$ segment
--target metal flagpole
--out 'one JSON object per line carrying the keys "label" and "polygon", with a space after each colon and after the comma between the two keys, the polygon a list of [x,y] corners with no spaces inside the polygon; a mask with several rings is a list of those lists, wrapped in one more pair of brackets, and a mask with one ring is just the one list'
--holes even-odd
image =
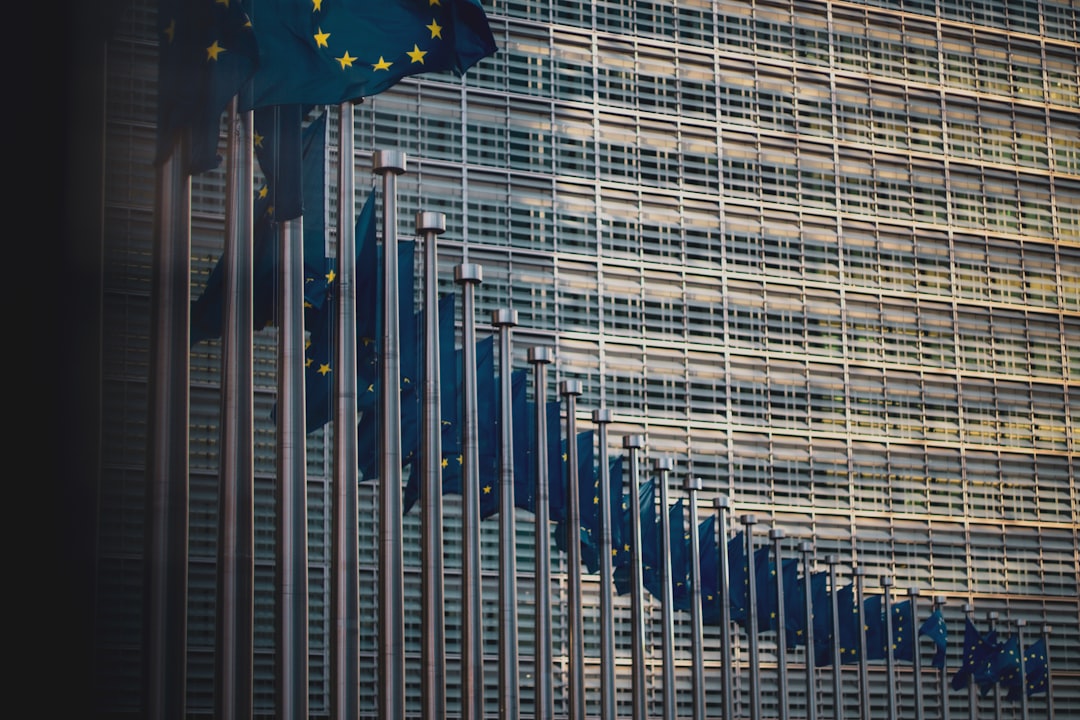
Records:
{"label": "metal flagpole", "polygon": [[842,657],[840,640],[837,570],[838,559],[836,555],[831,554],[826,556],[826,563],[829,568],[829,573],[832,619],[832,666],[834,720],[843,720],[842,664]]}
{"label": "metal flagpole", "polygon": [[886,651],[885,655],[887,672],[888,710],[888,720],[896,720],[897,712],[897,700],[895,674],[894,642],[892,616],[891,589],[894,581],[891,576],[885,576],[880,579],[883,590],[883,606],[886,640]]}
{"label": "metal flagpole", "polygon": [[815,674],[814,639],[813,610],[811,576],[811,562],[813,558],[813,546],[809,541],[804,541],[799,544],[803,562],[804,605],[806,636],[806,651],[805,655],[807,695],[807,720],[816,720],[817,714],[816,681]]}
{"label": "metal flagpole", "polygon": [[748,583],[747,608],[747,629],[749,653],[750,711],[750,720],[760,720],[761,714],[760,676],[758,644],[757,592],[756,585],[756,569],[754,559],[753,528],[757,521],[755,516],[751,514],[745,514],[740,517],[740,521],[744,526],[746,548],[745,555],[748,565],[747,579]]}
{"label": "metal flagpole", "polygon": [[566,494],[568,583],[569,655],[570,667],[569,690],[569,720],[585,720],[583,615],[581,581],[580,506],[576,419],[576,399],[582,392],[582,383],[577,380],[567,380],[560,383],[560,394],[567,400],[567,455],[568,479],[565,490]]}
{"label": "metal flagpole", "polygon": [[499,716],[501,720],[516,720],[519,714],[519,679],[517,622],[516,539],[513,458],[513,421],[511,375],[512,367],[511,328],[518,324],[518,313],[511,309],[499,309],[492,312],[492,323],[499,333],[501,417],[500,428],[501,449],[500,453],[499,568]]}
{"label": "metal flagpole", "polygon": [[275,646],[279,672],[277,680],[277,707],[279,720],[305,720],[308,715],[308,668],[309,638],[306,473],[303,298],[302,217],[284,222],[280,227],[280,266],[278,301],[278,365],[277,499],[278,517],[277,540],[277,614],[278,628]]}
{"label": "metal flagpole", "polygon": [[402,517],[402,461],[400,419],[400,344],[398,268],[397,205],[396,180],[406,170],[406,155],[403,151],[379,150],[374,155],[374,172],[383,179],[383,319],[380,373],[381,392],[379,396],[380,425],[379,494],[379,600],[378,605],[379,710],[382,720],[400,720],[405,714]]}
{"label": "metal flagpole", "polygon": [[334,473],[333,477],[331,601],[334,627],[331,634],[330,695],[330,712],[332,720],[350,720],[358,716],[359,654],[359,559],[357,484],[358,480],[356,346],[356,274],[354,142],[353,138],[354,104],[346,102],[339,105],[337,276],[337,313],[335,318],[334,377]]}
{"label": "metal flagpole", "polygon": [[662,457],[654,459],[653,466],[658,477],[661,511],[660,515],[661,523],[661,583],[662,653],[662,681],[663,719],[668,720],[675,720],[674,639],[674,617],[672,579],[669,504],[667,477],[674,464],[672,458]]}
{"label": "metal flagpole", "polygon": [[718,547],[720,562],[718,577],[718,588],[720,597],[722,669],[723,687],[723,720],[734,720],[734,676],[732,664],[731,619],[729,560],[727,550],[727,514],[731,504],[727,497],[721,496],[714,499],[714,505],[717,515]]}
{"label": "metal flagpole", "polygon": [[181,139],[157,172],[152,298],[148,432],[147,490],[144,579],[143,634],[147,661],[142,683],[147,717],[151,720],[181,720],[185,717],[186,673],[188,530],[188,447],[190,351],[190,179],[186,172],[187,142]]}
{"label": "metal flagpole", "polygon": [[483,691],[482,580],[480,562],[480,536],[478,427],[475,313],[475,286],[482,281],[482,267],[475,264],[460,264],[455,269],[455,280],[463,286],[463,386],[464,396],[463,439],[464,471],[462,479],[462,525],[463,539],[462,562],[461,712],[462,720],[479,720],[483,715],[484,695]]}
{"label": "metal flagpole", "polygon": [[698,494],[702,486],[701,478],[686,477],[682,488],[688,493],[688,501],[690,520],[690,595],[691,601],[692,643],[693,713],[694,720],[705,720],[706,715],[703,661],[703,617],[700,563],[700,543],[698,533],[697,516]]}
{"label": "metal flagpole", "polygon": [[422,576],[422,621],[423,635],[422,652],[421,715],[423,720],[443,720],[446,716],[446,678],[444,592],[441,407],[440,324],[438,288],[438,258],[437,239],[445,230],[445,214],[437,212],[421,212],[416,214],[416,233],[424,235],[425,329],[424,382],[422,416],[423,451],[419,460],[422,479],[421,522],[423,537],[421,552]]}
{"label": "metal flagpole", "polygon": [[913,636],[911,640],[913,647],[913,670],[914,678],[915,714],[916,720],[924,720],[924,695],[922,685],[922,669],[917,605],[920,592],[916,586],[908,589],[910,619]]}
{"label": "metal flagpole", "polygon": [[1052,631],[1052,626],[1048,624],[1044,624],[1041,628],[1041,633],[1045,644],[1046,660],[1046,692],[1047,714],[1047,720],[1054,720],[1054,707],[1052,687],[1052,679],[1050,649],[1050,635]]}
{"label": "metal flagpole", "polygon": [[[1002,715],[1001,710],[1001,699],[997,683],[992,683],[992,689],[994,708],[994,716],[995,720],[1001,720]],[[996,629],[996,623],[999,617],[999,613],[995,611],[989,611],[986,615],[990,633]]]}
{"label": "metal flagpole", "polygon": [[[969,720],[977,720],[978,697],[976,686],[973,676],[969,672],[968,679],[969,713]],[[973,621],[974,615],[974,606],[970,603],[964,603],[962,609],[968,621]],[[964,651],[966,654],[966,647]]]}
{"label": "metal flagpole", "polygon": [[786,624],[782,548],[782,542],[786,532],[779,528],[772,528],[769,532],[769,537],[772,541],[776,567],[777,623],[777,648],[779,691],[779,720],[789,720],[790,714],[788,695],[788,677],[786,657]]}
{"label": "metal flagpole", "polygon": [[534,367],[534,392],[536,435],[535,552],[535,588],[536,616],[534,621],[535,657],[534,684],[534,715],[537,720],[552,720],[554,713],[554,704],[552,684],[551,612],[550,549],[550,495],[547,450],[548,444],[546,414],[547,390],[546,365],[553,361],[553,353],[550,347],[531,347],[527,359]]}
{"label": "metal flagpole", "polygon": [[600,616],[602,637],[601,642],[601,720],[616,720],[616,692],[613,596],[612,536],[611,514],[612,506],[610,487],[610,470],[607,458],[607,426],[611,419],[611,412],[605,408],[593,410],[592,419],[598,431],[600,482],[601,491],[600,496],[600,545],[598,550],[600,571],[601,605]]}
{"label": "metal flagpole", "polygon": [[856,600],[860,625],[858,633],[859,643],[859,658],[860,720],[870,720],[870,709],[871,705],[869,685],[868,664],[868,650],[866,634],[867,625],[864,602],[865,597],[864,590],[865,568],[857,567],[852,570],[856,580]]}
{"label": "metal flagpole", "polygon": [[647,720],[645,651],[643,578],[642,565],[642,533],[640,511],[640,485],[638,453],[643,446],[643,437],[639,435],[623,436],[623,447],[629,451],[630,465],[630,486],[629,491],[632,540],[631,575],[631,598],[633,629],[632,634],[632,663],[633,671],[632,680],[633,716],[634,720]]}
{"label": "metal flagpole", "polygon": [[1024,630],[1027,624],[1025,619],[1021,618],[1016,620],[1017,640],[1019,648],[1019,676],[1020,688],[1021,720],[1028,720],[1028,700],[1026,674],[1026,652],[1024,644]]}
{"label": "metal flagpole", "polygon": [[[943,664],[939,672],[940,676],[940,696],[941,720],[949,720],[948,687],[947,665]],[[938,595],[934,599],[934,609],[940,612],[946,603],[946,597]]]}
{"label": "metal flagpole", "polygon": [[252,189],[253,151],[251,130],[252,112],[238,112],[235,96],[229,105],[226,168],[228,187],[226,198],[226,238],[222,332],[221,421],[219,439],[220,456],[215,675],[215,716],[224,720],[250,720],[253,713],[253,638],[254,528],[253,412],[252,227],[253,198]]}

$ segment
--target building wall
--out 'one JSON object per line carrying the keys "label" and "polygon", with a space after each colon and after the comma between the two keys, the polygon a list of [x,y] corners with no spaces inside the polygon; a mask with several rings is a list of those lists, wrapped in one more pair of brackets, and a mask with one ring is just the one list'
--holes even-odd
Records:
{"label": "building wall", "polygon": [[[399,181],[403,237],[419,209],[447,213],[439,283],[454,291],[453,267],[462,260],[484,265],[477,317],[509,305],[520,313],[513,363],[522,368],[529,345],[555,343],[558,358],[549,380],[581,379],[577,427],[587,429],[592,408],[612,409],[609,454],[620,452],[622,434],[645,434],[645,458],[673,457],[672,500],[687,473],[702,478],[700,521],[717,495],[792,537],[814,540],[818,560],[835,553],[845,582],[855,564],[866,569],[871,592],[882,575],[946,600],[951,667],[959,666],[963,603],[1010,618],[1049,624],[1057,717],[1080,713],[1080,490],[1077,475],[1080,372],[1080,11],[1068,0],[991,1],[545,2],[485,2],[500,50],[467,73],[414,77],[356,108],[357,210],[373,185],[372,152],[396,147],[409,155],[409,170]],[[106,712],[136,711],[139,702],[141,574],[156,61],[153,3],[135,0],[108,44],[101,468],[97,587],[97,707]],[[211,342],[192,349],[189,712],[212,715],[219,347]],[[257,708],[272,713],[273,632],[274,338],[271,328],[256,340],[257,602]],[[312,716],[327,714],[330,433],[320,430],[308,442]],[[375,619],[377,504],[371,484],[361,485],[361,703],[366,718],[376,715]],[[193,179],[193,298],[219,255],[224,224],[221,170]],[[517,520],[523,714],[532,715],[532,515],[521,511]],[[446,497],[449,710],[457,710],[460,537],[457,497]],[[416,509],[406,519],[407,667],[419,669],[419,523]],[[556,710],[566,712],[566,557],[555,553]],[[599,579],[585,576],[589,712],[599,712]],[[625,596],[616,600],[620,714],[630,714],[630,609]],[[660,609],[648,603],[650,709],[660,711]],[[679,716],[690,716],[689,615],[678,613]],[[720,709],[719,628],[708,627],[705,636],[709,714]],[[484,524],[485,599],[497,597],[497,518]],[[496,616],[485,614],[487,709],[496,711]],[[764,635],[765,714],[775,713],[775,645]],[[740,703],[746,699],[746,636],[736,639]],[[884,716],[883,668],[872,672],[874,716]],[[803,707],[802,673],[792,670],[793,712]],[[901,695],[910,714],[910,670],[902,667]],[[418,673],[409,673],[410,708],[418,711]],[[827,670],[818,684],[826,713],[831,705]],[[966,694],[951,693],[952,713],[966,711]],[[926,670],[927,697],[934,697],[936,677]]]}

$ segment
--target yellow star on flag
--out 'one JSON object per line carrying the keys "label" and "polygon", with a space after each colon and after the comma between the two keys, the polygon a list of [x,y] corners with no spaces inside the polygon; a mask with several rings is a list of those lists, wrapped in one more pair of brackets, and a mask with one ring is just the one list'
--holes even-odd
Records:
{"label": "yellow star on flag", "polygon": [[218,60],[218,56],[227,50],[224,47],[220,46],[216,39],[207,49],[207,59],[215,61]]}
{"label": "yellow star on flag", "polygon": [[442,27],[433,19],[431,24],[426,26],[431,32],[432,39],[439,38],[441,39],[441,35]]}
{"label": "yellow star on flag", "polygon": [[421,51],[418,46],[414,44],[414,50],[406,53],[410,58],[413,64],[417,63],[424,64],[423,58],[427,53],[427,51]]}
{"label": "yellow star on flag", "polygon": [[348,51],[341,57],[336,59],[340,64],[343,70],[347,67],[351,67],[356,58],[350,55]]}
{"label": "yellow star on flag", "polygon": [[336,279],[336,274],[332,268],[326,275],[327,283],[331,283]]}
{"label": "yellow star on flag", "polygon": [[393,63],[391,62],[385,61],[384,57],[380,55],[379,61],[372,65],[374,71],[383,70],[385,71],[389,69]]}
{"label": "yellow star on flag", "polygon": [[313,36],[315,40],[318,47],[328,47],[327,39],[330,37],[330,33],[326,33],[322,31],[321,27],[319,27],[316,34]]}
{"label": "yellow star on flag", "polygon": [[330,365],[323,363],[325,364],[321,364],[317,372],[321,375],[327,375],[330,371]]}

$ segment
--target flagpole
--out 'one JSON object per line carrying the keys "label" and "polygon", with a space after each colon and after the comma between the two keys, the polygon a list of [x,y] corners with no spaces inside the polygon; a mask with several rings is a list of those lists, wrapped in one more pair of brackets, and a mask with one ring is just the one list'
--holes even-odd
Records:
{"label": "flagpole", "polygon": [[576,434],[576,399],[582,392],[582,383],[577,380],[565,380],[560,383],[560,393],[567,401],[567,453],[568,481],[566,487],[567,517],[568,575],[569,591],[567,600],[570,638],[569,720],[585,720],[585,710],[583,618],[581,580],[580,509],[578,458]]}
{"label": "flagpole", "polygon": [[235,96],[229,105],[226,165],[226,235],[222,337],[221,421],[219,439],[220,460],[215,673],[215,715],[222,720],[251,720],[253,709],[254,495],[253,422],[252,207],[253,148],[251,138],[252,112],[239,112]]}
{"label": "flagpole", "polygon": [[513,452],[513,422],[511,377],[512,367],[511,328],[518,324],[518,312],[505,308],[492,311],[492,323],[499,333],[501,416],[500,428],[501,450],[500,455],[499,568],[500,579],[499,590],[499,716],[501,720],[517,720],[519,713],[519,679],[517,622],[516,539]]}
{"label": "flagpole", "polygon": [[[992,690],[994,706],[994,716],[995,720],[1001,720],[1001,699],[997,683],[992,683]],[[996,622],[999,617],[999,613],[995,611],[988,611],[986,615],[990,633],[996,629]]]}
{"label": "flagpole", "polygon": [[690,561],[692,644],[693,712],[694,720],[705,720],[706,715],[703,658],[703,618],[700,560],[700,544],[697,521],[698,492],[702,487],[702,479],[695,477],[686,477],[682,488],[688,493],[688,502],[690,510],[690,538],[691,542]]}
{"label": "flagpole", "polygon": [[714,505],[717,515],[717,525],[719,537],[718,546],[720,564],[718,580],[720,600],[723,695],[723,720],[734,720],[734,677],[732,665],[731,621],[731,608],[729,578],[729,560],[727,550],[727,513],[730,508],[730,500],[725,496],[720,496],[714,499]]}
{"label": "flagpole", "polygon": [[347,102],[339,105],[337,296],[338,309],[335,318],[334,374],[333,378],[335,394],[333,503],[332,512],[332,552],[331,600],[334,628],[331,634],[330,695],[330,715],[333,720],[349,720],[358,714],[359,654],[359,562],[357,477],[358,473],[357,441],[356,318],[355,180],[353,163],[354,149],[353,131],[354,106]]}
{"label": "flagpole", "polygon": [[811,562],[813,558],[813,545],[808,541],[802,541],[799,546],[803,561],[804,605],[806,636],[806,652],[807,720],[817,720],[817,708],[814,645],[813,610],[812,597],[811,572]]}
{"label": "flagpole", "polygon": [[[940,692],[941,714],[941,720],[949,720],[948,691],[948,685],[947,664],[943,664],[940,670]],[[945,596],[937,595],[934,599],[934,609],[940,613],[946,602]]]}
{"label": "flagpole", "polygon": [[553,353],[550,347],[541,346],[529,348],[528,361],[534,368],[534,391],[536,434],[535,556],[535,589],[536,615],[534,623],[535,657],[534,680],[534,715],[537,720],[552,720],[554,713],[554,704],[552,684],[552,628],[550,595],[551,591],[550,570],[550,504],[549,472],[547,453],[547,390],[546,365],[553,361]]}
{"label": "flagpole", "polygon": [[[969,673],[968,680],[969,710],[969,720],[977,720],[978,694],[977,696],[976,686],[973,675]],[[970,603],[964,603],[962,609],[967,620],[973,622],[974,612],[974,606]]]}
{"label": "flagpole", "polygon": [[1052,688],[1052,679],[1050,649],[1050,635],[1052,631],[1052,626],[1048,624],[1043,624],[1041,628],[1041,632],[1046,649],[1046,691],[1047,713],[1047,720],[1054,720],[1054,708]]}
{"label": "flagpole", "polygon": [[870,711],[871,705],[868,670],[868,649],[866,635],[867,622],[865,618],[864,591],[865,569],[860,566],[853,569],[856,580],[856,598],[859,620],[859,677],[860,699],[860,720],[870,720]]}
{"label": "flagpole", "polygon": [[278,367],[277,384],[278,412],[276,504],[278,509],[277,546],[277,634],[275,648],[278,666],[277,691],[277,711],[280,720],[306,720],[308,715],[309,639],[306,477],[305,411],[302,242],[303,238],[302,217],[283,222],[279,227],[280,266],[278,281]]}
{"label": "flagpole", "polygon": [[1017,639],[1019,647],[1020,696],[1021,708],[1021,720],[1028,720],[1028,700],[1026,674],[1026,651],[1024,643],[1024,630],[1027,625],[1026,619],[1021,618],[1016,620]]}
{"label": "flagpole", "polygon": [[662,686],[663,716],[664,720],[675,720],[674,639],[673,619],[674,613],[673,602],[669,504],[669,498],[667,477],[674,464],[672,459],[668,457],[655,458],[653,464],[654,470],[657,474],[660,488],[661,520],[661,584],[662,653]]}
{"label": "flagpole", "polygon": [[838,559],[836,555],[831,554],[826,556],[826,563],[829,567],[830,589],[832,616],[832,641],[833,671],[832,675],[833,685],[834,720],[843,720],[842,663],[840,640],[837,572]]}
{"label": "flagpole", "polygon": [[642,569],[642,533],[640,513],[640,485],[638,453],[643,446],[643,435],[629,435],[623,437],[623,447],[629,451],[630,463],[630,490],[632,546],[631,571],[631,599],[633,627],[632,636],[632,661],[633,673],[632,680],[633,716],[634,720],[646,720],[648,713],[646,695],[643,576]]}
{"label": "flagpole", "polygon": [[891,592],[893,581],[892,576],[884,576],[880,579],[883,590],[883,607],[886,637],[886,650],[885,654],[887,674],[888,720],[896,720],[897,712],[897,698],[895,676],[895,661],[893,649],[893,630]]}
{"label": "flagpole", "polygon": [[403,151],[381,150],[375,153],[373,171],[383,178],[383,320],[380,371],[381,392],[379,398],[380,421],[379,497],[379,601],[378,605],[379,709],[382,720],[400,720],[405,714],[402,517],[402,461],[400,419],[400,337],[396,179],[406,168],[406,155]]}
{"label": "flagpole", "polygon": [[483,684],[482,580],[480,562],[480,526],[477,387],[475,313],[475,286],[483,280],[481,266],[474,264],[460,264],[455,269],[455,281],[462,285],[463,299],[463,410],[463,441],[464,471],[462,479],[462,528],[463,536],[462,569],[461,670],[462,720],[480,720],[483,716],[484,693]]}
{"label": "flagpole", "polygon": [[775,527],[769,530],[769,537],[772,541],[777,571],[776,575],[777,615],[777,648],[779,691],[779,720],[790,720],[790,709],[788,705],[788,675],[786,657],[786,624],[782,548],[782,543],[785,536],[784,530]]}
{"label": "flagpole", "polygon": [[748,565],[747,582],[748,586],[747,609],[748,618],[747,629],[749,653],[750,709],[750,720],[761,720],[761,706],[758,641],[757,635],[758,629],[757,607],[756,568],[754,560],[753,533],[753,527],[757,522],[756,517],[750,513],[740,516],[740,521],[744,526],[746,549],[745,555]]}
{"label": "flagpole", "polygon": [[181,139],[157,172],[155,234],[152,262],[151,330],[146,513],[143,620],[143,643],[147,654],[143,681],[146,715],[151,720],[184,720],[186,704],[186,673],[188,530],[188,447],[190,350],[190,178],[186,172],[187,142]]}
{"label": "flagpole", "polygon": [[607,459],[607,426],[611,419],[611,412],[605,408],[593,410],[592,417],[593,423],[597,426],[600,461],[600,545],[598,550],[600,571],[601,605],[600,619],[602,636],[601,643],[601,720],[617,720],[616,690],[613,596],[612,538],[610,476],[610,469]]}
{"label": "flagpole", "polygon": [[921,660],[919,628],[917,612],[917,605],[920,592],[918,587],[910,587],[907,592],[909,597],[911,626],[914,635],[912,639],[913,649],[913,670],[915,678],[914,688],[915,700],[915,720],[924,720],[924,695],[922,685],[922,664]]}
{"label": "flagpole", "polygon": [[444,720],[446,713],[446,663],[445,648],[442,473],[441,412],[441,352],[439,332],[438,260],[437,237],[446,230],[444,213],[419,211],[416,215],[416,232],[424,236],[425,326],[423,428],[423,451],[420,458],[420,470],[422,478],[421,526],[423,530],[422,552],[422,619],[423,636],[422,653],[421,712],[422,720]]}

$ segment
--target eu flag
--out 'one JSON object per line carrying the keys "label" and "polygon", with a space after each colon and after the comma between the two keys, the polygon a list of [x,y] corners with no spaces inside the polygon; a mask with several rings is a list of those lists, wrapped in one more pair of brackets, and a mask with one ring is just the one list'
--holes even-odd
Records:
{"label": "eu flag", "polygon": [[179,133],[190,132],[190,154],[188,174],[199,174],[215,168],[221,163],[217,152],[222,112],[255,71],[258,51],[247,17],[239,3],[224,3],[213,0],[161,0],[158,4],[159,57],[158,76],[158,127],[156,164],[160,164],[169,158],[175,146]]}
{"label": "eu flag", "polygon": [[941,669],[945,666],[947,643],[947,627],[940,608],[936,608],[919,629],[919,635],[929,637],[937,648],[931,663],[933,667]]}
{"label": "eu flag", "polygon": [[782,564],[782,568],[784,587],[784,599],[786,640],[788,648],[793,648],[800,645],[805,645],[806,639],[805,606],[805,594],[802,578],[798,575],[799,561],[795,558],[786,560]]}
{"label": "eu flag", "polygon": [[623,517],[622,530],[624,563],[616,567],[614,578],[617,594],[629,593],[631,577],[630,559],[631,555],[632,523],[631,512],[638,512],[641,525],[641,536],[642,548],[637,550],[641,560],[644,589],[657,598],[661,597],[661,576],[659,564],[659,532],[655,504],[655,489],[654,480],[650,479],[640,484],[637,508],[631,508],[630,497],[625,497],[623,503]]}
{"label": "eu flag", "polygon": [[[598,482],[595,471],[593,443],[594,431],[589,430],[577,432],[576,445],[578,463],[579,519],[579,539],[582,561],[589,573],[597,573],[599,560],[596,545],[599,541],[599,505]],[[556,535],[556,548],[567,553],[569,546],[567,518],[565,512],[558,524]],[[568,454],[564,453],[561,465],[564,488],[568,486],[569,470],[567,463]]]}
{"label": "eu flag", "polygon": [[757,600],[756,608],[759,633],[776,630],[778,605],[777,590],[777,567],[770,547],[765,545],[755,551],[756,594]]}
{"label": "eu flag", "polygon": [[690,569],[689,561],[690,551],[690,538],[685,529],[685,511],[683,499],[679,498],[669,509],[669,526],[670,560],[673,604],[675,609],[689,611],[691,607],[691,595],[689,591]]}
{"label": "eu flag", "polygon": [[727,548],[729,567],[728,589],[729,593],[731,621],[745,625],[748,615],[748,588],[749,566],[745,545],[745,536],[743,531],[739,531],[736,535],[727,541]]}
{"label": "eu flag", "polygon": [[883,660],[886,656],[886,638],[883,607],[883,595],[872,595],[864,599],[863,607],[864,629],[866,635],[868,660]]}
{"label": "eu flag", "polygon": [[[1049,679],[1048,672],[1048,665],[1047,650],[1044,638],[1039,638],[1025,650],[1024,661],[1025,679],[1024,687],[1028,696],[1046,692]],[[1021,687],[1017,681],[1009,685],[1009,691],[1005,699],[1012,701],[1020,700]]]}
{"label": "eu flag", "polygon": [[992,669],[988,678],[981,686],[982,694],[988,694],[994,684],[1000,684],[1007,688],[1020,684],[1020,650],[1017,635],[1011,635],[996,654],[992,665]]}
{"label": "eu flag", "polygon": [[698,525],[699,541],[699,560],[701,584],[702,618],[704,624],[713,625],[718,625],[720,621],[719,568],[720,559],[716,536],[716,514],[711,514]]}
{"label": "eu flag", "polygon": [[609,456],[608,461],[610,484],[609,488],[611,513],[610,523],[612,538],[612,545],[611,549],[613,570],[623,563],[623,559],[628,554],[623,552],[624,541],[622,520],[624,513],[622,506],[623,498],[622,490],[623,482],[623,458],[621,454]]}
{"label": "eu flag", "polygon": [[849,584],[837,590],[838,625],[839,629],[839,643],[841,658],[841,664],[856,664],[859,660],[859,634],[862,629],[862,620],[860,616],[858,605],[855,601],[853,585]]}
{"label": "eu flag", "polygon": [[258,42],[259,64],[253,79],[253,108],[294,103],[332,105],[384,92],[405,77],[426,72],[454,71],[461,75],[483,58],[494,54],[497,49],[484,10],[478,0],[398,0],[337,2],[331,1],[259,0],[252,21]]}
{"label": "eu flag", "polygon": [[951,679],[951,686],[953,690],[959,690],[965,687],[979,668],[983,667],[990,652],[990,647],[969,618],[966,618],[961,667],[954,673]]}
{"label": "eu flag", "polygon": [[893,636],[891,645],[894,658],[899,660],[914,661],[915,637],[911,600],[905,600],[892,605],[892,624]]}
{"label": "eu flag", "polygon": [[814,651],[815,667],[828,666],[833,664],[832,651],[832,614],[831,597],[829,593],[828,584],[829,573],[824,571],[811,574],[812,619],[814,635]]}
{"label": "eu flag", "polygon": [[477,343],[476,368],[476,380],[477,440],[478,448],[480,516],[482,520],[495,515],[499,509],[498,494],[497,449],[498,445],[497,410],[497,389],[494,362],[494,335],[490,335]]}

